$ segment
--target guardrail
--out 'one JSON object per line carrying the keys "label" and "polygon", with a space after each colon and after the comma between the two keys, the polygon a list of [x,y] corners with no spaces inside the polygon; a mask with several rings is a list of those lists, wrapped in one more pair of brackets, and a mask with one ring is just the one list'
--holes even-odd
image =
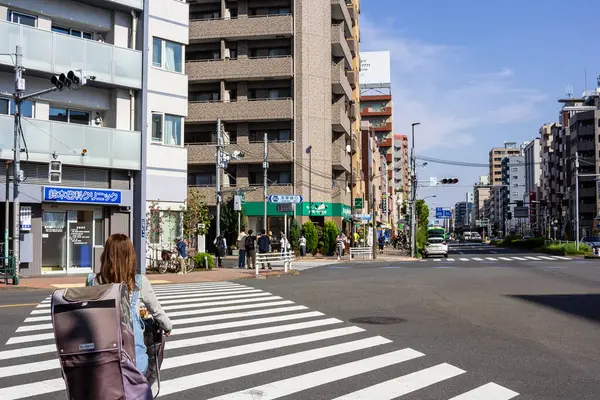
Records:
{"label": "guardrail", "polygon": [[4,276],[3,277],[5,285],[8,285],[8,280],[11,279],[13,285],[18,285],[18,280],[16,276],[15,269],[15,259],[11,256],[6,257],[0,257],[0,276]]}
{"label": "guardrail", "polygon": [[257,253],[256,257],[256,269],[255,273],[258,278],[261,265],[262,266],[273,264],[283,264],[284,268],[284,272],[288,272],[289,270],[293,268],[293,264],[295,256],[293,252],[286,252],[282,253]]}
{"label": "guardrail", "polygon": [[350,260],[351,260],[357,256],[362,256],[362,259],[365,259],[365,255],[367,259],[372,259],[373,253],[373,249],[370,247],[351,247],[350,250]]}

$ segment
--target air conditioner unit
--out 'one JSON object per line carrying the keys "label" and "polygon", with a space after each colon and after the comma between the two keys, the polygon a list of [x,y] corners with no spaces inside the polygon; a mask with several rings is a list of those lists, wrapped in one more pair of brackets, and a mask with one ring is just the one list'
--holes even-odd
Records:
{"label": "air conditioner unit", "polygon": [[226,8],[224,12],[223,19],[227,20],[231,19],[231,10],[227,8]]}
{"label": "air conditioner unit", "polygon": [[229,58],[230,60],[230,49],[226,48],[224,51],[224,59],[228,60]]}
{"label": "air conditioner unit", "polygon": [[48,179],[50,183],[61,183],[62,181],[62,162],[57,160],[52,160],[49,164],[49,172]]}
{"label": "air conditioner unit", "polygon": [[231,91],[229,90],[225,90],[224,93],[223,102],[229,102],[231,98]]}

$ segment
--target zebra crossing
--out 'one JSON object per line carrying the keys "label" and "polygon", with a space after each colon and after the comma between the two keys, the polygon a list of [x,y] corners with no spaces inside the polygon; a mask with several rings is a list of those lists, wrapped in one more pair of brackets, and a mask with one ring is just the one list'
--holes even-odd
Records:
{"label": "zebra crossing", "polygon": [[[423,398],[435,398],[426,391],[444,384],[444,400],[470,400],[483,399],[508,400],[518,397],[518,393],[492,382],[477,382],[469,387],[459,387],[451,380],[469,373],[448,363],[437,363],[425,354],[351,324],[259,289],[231,282],[156,285],[154,289],[161,304],[174,323],[174,328],[167,342],[163,364],[160,398],[211,399],[274,399],[296,394],[302,398],[328,398],[337,400],[364,399],[390,400],[411,393]],[[50,296],[35,308],[0,350],[0,400],[27,399],[64,399],[64,387],[53,337],[50,310]],[[377,383],[359,387],[366,377]],[[353,385],[338,385],[345,380],[353,378]],[[311,392],[311,397],[305,397],[305,391]]]}
{"label": "zebra crossing", "polygon": [[422,261],[445,262],[492,262],[507,261],[511,262],[518,261],[524,262],[531,261],[572,261],[574,258],[559,256],[544,256],[540,255],[532,256],[527,255],[515,256],[503,256],[499,255],[487,256],[479,256],[475,257],[473,256],[465,257],[458,255],[449,255],[448,258],[436,258],[426,259]]}

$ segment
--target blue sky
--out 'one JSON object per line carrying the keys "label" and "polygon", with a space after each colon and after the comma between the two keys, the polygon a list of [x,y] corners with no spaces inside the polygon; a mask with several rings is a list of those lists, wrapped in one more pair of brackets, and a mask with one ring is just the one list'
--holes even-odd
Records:
{"label": "blue sky", "polygon": [[[489,148],[502,145],[506,141],[525,141],[535,138],[541,125],[557,120],[560,106],[557,99],[565,96],[565,87],[570,84],[576,97],[584,91],[584,71],[587,67],[588,90],[596,87],[596,77],[600,72],[600,43],[597,19],[600,14],[600,0],[580,0],[569,2],[558,0],[452,0],[361,0],[361,51],[391,50],[395,133],[410,134],[411,122],[421,122],[416,131],[417,154],[438,158],[487,164]],[[429,163],[425,168],[419,168],[420,179],[458,177],[460,182],[457,187],[419,189],[419,197],[437,195],[435,199],[428,200],[429,206],[448,207],[465,198],[465,194],[480,175],[487,175],[487,168],[468,168]]]}

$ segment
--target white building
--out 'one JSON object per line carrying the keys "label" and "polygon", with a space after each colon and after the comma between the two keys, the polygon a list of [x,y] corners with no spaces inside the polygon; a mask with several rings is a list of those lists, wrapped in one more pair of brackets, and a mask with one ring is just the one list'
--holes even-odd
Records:
{"label": "white building", "polygon": [[[186,198],[187,153],[183,143],[183,120],[187,113],[187,79],[184,69],[184,48],[188,40],[188,4],[177,0],[38,0],[18,1],[0,0],[0,15],[6,15],[6,20],[0,22],[0,54],[15,54],[17,44],[22,47],[26,93],[51,87],[50,77],[81,69],[86,76],[96,78],[78,90],[57,91],[34,98],[22,107],[23,148],[21,169],[25,177],[20,193],[21,205],[32,214],[30,223],[22,223],[21,258],[21,275],[84,273],[98,268],[104,242],[111,233],[127,233],[134,239],[140,267],[145,268],[147,201],[157,201],[158,208],[180,210]],[[13,136],[14,106],[8,95],[15,91],[14,56],[0,55],[0,115],[0,142],[0,160],[13,159]],[[165,215],[162,236],[156,240],[160,245],[181,232],[181,217]],[[48,179],[48,163],[54,159],[62,162],[62,180],[50,183]],[[0,201],[4,202],[4,190],[0,190]],[[6,182],[2,173],[1,184]]]}

